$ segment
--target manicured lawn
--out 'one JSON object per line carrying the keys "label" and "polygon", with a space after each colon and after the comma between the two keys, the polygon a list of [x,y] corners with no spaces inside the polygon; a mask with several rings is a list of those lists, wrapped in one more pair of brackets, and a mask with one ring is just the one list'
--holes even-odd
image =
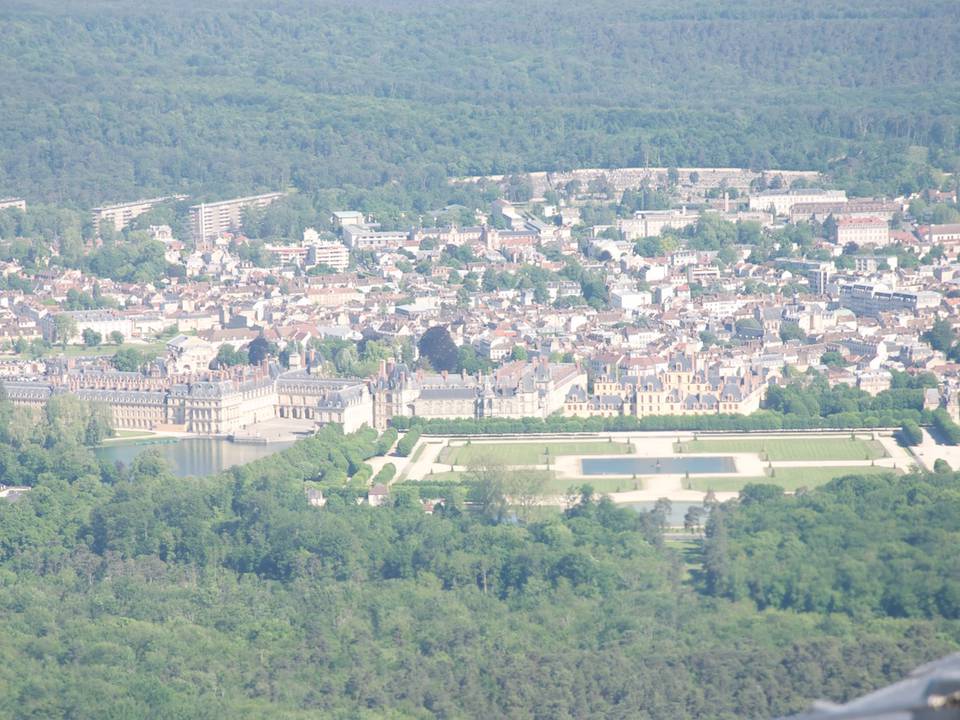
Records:
{"label": "manicured lawn", "polygon": [[144,438],[151,437],[155,435],[152,431],[140,430],[118,429],[113,437],[105,439],[104,442],[118,441],[123,440]]}
{"label": "manicured lawn", "polygon": [[427,443],[421,443],[417,448],[410,460],[410,465],[418,461],[422,455],[426,448]]}
{"label": "manicured lawn", "polygon": [[523,443],[501,443],[473,442],[468,445],[460,445],[444,448],[438,462],[457,465],[468,465],[473,462],[485,460],[499,462],[509,465],[530,465],[545,464],[545,456],[548,452],[551,458],[563,455],[617,455],[631,452],[631,446],[625,443],[597,441],[573,441],[569,442]]}
{"label": "manicured lawn", "polygon": [[595,491],[601,494],[630,491],[643,488],[642,480],[638,479],[604,477],[600,476],[587,478],[559,478],[553,475],[544,485],[542,493],[546,495],[565,495],[572,487],[575,492],[579,492],[579,488],[584,485],[590,485]]}
{"label": "manicured lawn", "polygon": [[120,438],[143,437],[154,435],[153,431],[142,430],[118,429],[115,436]]}
{"label": "manicured lawn", "polygon": [[860,438],[854,440],[847,438],[832,437],[823,439],[813,438],[754,438],[700,439],[679,444],[675,449],[684,453],[697,454],[722,453],[755,453],[773,461],[804,461],[869,460],[885,457],[885,451],[878,441]]}
{"label": "manicured lawn", "polygon": [[428,482],[447,482],[456,483],[463,482],[466,478],[466,473],[461,471],[445,472],[440,472],[426,475],[421,478],[405,478],[404,482],[416,482],[421,481]]}
{"label": "manicured lawn", "polygon": [[776,468],[773,476],[738,478],[740,477],[707,477],[691,478],[692,489],[703,492],[711,490],[718,492],[737,492],[745,485],[751,483],[777,484],[790,492],[801,487],[812,488],[826,483],[836,478],[851,475],[872,475],[898,472],[890,468],[866,466],[862,467],[828,467]]}

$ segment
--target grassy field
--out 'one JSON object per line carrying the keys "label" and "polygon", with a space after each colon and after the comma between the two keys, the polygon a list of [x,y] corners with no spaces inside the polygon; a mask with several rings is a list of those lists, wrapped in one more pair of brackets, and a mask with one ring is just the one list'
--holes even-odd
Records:
{"label": "grassy field", "polygon": [[421,478],[405,478],[404,482],[416,482],[421,481],[428,482],[447,482],[456,483],[463,482],[466,478],[466,473],[461,471],[441,472],[426,475]]}
{"label": "grassy field", "polygon": [[849,475],[867,475],[897,472],[889,468],[865,466],[863,467],[824,467],[802,468],[777,468],[773,476],[739,478],[723,477],[709,477],[691,478],[692,489],[703,492],[711,490],[718,492],[736,492],[748,483],[757,483],[776,484],[787,490],[793,491],[801,487],[812,488],[826,483],[838,477]]}
{"label": "grassy field", "polygon": [[416,450],[410,459],[409,463],[412,464],[417,462],[423,454],[427,447],[427,443],[421,443]]}
{"label": "grassy field", "polygon": [[[472,479],[469,472],[465,471],[444,471],[426,475],[421,478],[409,478],[404,481],[409,482],[416,482],[421,481],[425,482],[452,483],[459,483],[468,481]],[[555,480],[555,472],[537,469],[523,470],[525,474],[535,475],[543,479],[546,487],[551,487]],[[557,494],[552,490],[550,491],[544,490],[544,494]],[[569,483],[565,483],[563,487],[564,491]]]}
{"label": "grassy field", "polygon": [[563,455],[616,455],[629,453],[632,449],[629,444],[616,442],[588,441],[573,441],[569,442],[523,443],[498,443],[480,442],[443,448],[438,461],[445,464],[466,465],[479,460],[489,460],[511,465],[529,465],[544,464],[544,457],[548,452],[551,458]]}
{"label": "grassy field", "polygon": [[885,451],[878,441],[859,438],[855,439],[834,437],[821,439],[812,438],[754,438],[702,439],[676,444],[675,449],[686,454],[723,453],[756,453],[769,460],[776,461],[826,461],[849,460],[869,460],[885,457]]}
{"label": "grassy field", "polygon": [[108,438],[103,442],[108,442],[112,440],[117,441],[122,440],[148,438],[157,434],[153,432],[145,430],[133,430],[117,429],[113,438]]}

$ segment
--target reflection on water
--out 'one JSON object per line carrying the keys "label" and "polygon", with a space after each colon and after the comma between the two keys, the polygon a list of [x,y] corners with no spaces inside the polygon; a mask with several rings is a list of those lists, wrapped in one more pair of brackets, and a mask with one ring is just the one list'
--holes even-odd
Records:
{"label": "reflection on water", "polygon": [[[707,514],[709,514],[709,507],[697,502],[679,502],[671,502],[671,509],[667,519],[667,524],[671,526],[678,527],[683,525],[685,515],[691,506],[697,506],[703,509],[705,513],[701,521],[705,523]],[[648,512],[653,510],[655,506],[656,502],[638,502],[625,504],[623,505],[638,511],[644,511]]]}
{"label": "reflection on water", "polygon": [[585,458],[581,459],[583,475],[635,475],[670,474],[702,474],[733,473],[737,471],[733,458],[722,456],[697,456],[695,457],[685,457],[639,458],[635,457]]}
{"label": "reflection on water", "polygon": [[172,442],[133,442],[112,444],[94,448],[94,455],[109,462],[120,462],[127,466],[141,453],[147,450],[156,450],[170,465],[175,475],[182,477],[189,476],[200,476],[214,474],[232,466],[248,463],[281,450],[294,444],[290,442],[283,442],[264,444],[236,444],[225,439],[209,438],[187,438]]}

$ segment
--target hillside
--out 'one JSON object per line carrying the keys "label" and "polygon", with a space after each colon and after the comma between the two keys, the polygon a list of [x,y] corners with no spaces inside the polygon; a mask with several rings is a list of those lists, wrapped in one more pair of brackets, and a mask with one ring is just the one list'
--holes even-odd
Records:
{"label": "hillside", "polygon": [[445,176],[589,166],[712,165],[825,169],[833,158],[851,156],[838,170],[845,180],[884,178],[882,190],[910,179],[900,178],[907,146],[927,147],[933,164],[954,166],[960,105],[960,22],[952,2],[847,2],[727,3],[681,0],[665,4],[488,1],[437,3],[389,0],[361,3],[232,2],[209,4],[170,0],[151,3],[30,0],[0,8],[5,40],[0,45],[0,194],[81,206],[178,191],[209,198],[292,185],[307,193],[345,187],[345,200],[375,194],[384,202],[423,209],[450,201]]}

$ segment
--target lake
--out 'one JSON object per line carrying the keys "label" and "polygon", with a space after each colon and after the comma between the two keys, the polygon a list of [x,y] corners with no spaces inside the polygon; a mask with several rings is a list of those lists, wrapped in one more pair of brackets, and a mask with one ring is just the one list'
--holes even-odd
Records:
{"label": "lake", "polygon": [[648,458],[624,457],[582,458],[582,475],[611,475],[620,476],[666,474],[712,474],[733,473],[737,471],[733,458],[724,456],[698,456],[694,457],[676,457]]}
{"label": "lake", "polygon": [[128,466],[141,453],[147,450],[156,450],[168,461],[175,475],[182,477],[211,475],[233,466],[245,464],[292,446],[291,441],[265,444],[238,444],[221,438],[184,438],[175,442],[135,441],[114,443],[94,448],[93,452],[97,457],[110,462],[118,461]]}

